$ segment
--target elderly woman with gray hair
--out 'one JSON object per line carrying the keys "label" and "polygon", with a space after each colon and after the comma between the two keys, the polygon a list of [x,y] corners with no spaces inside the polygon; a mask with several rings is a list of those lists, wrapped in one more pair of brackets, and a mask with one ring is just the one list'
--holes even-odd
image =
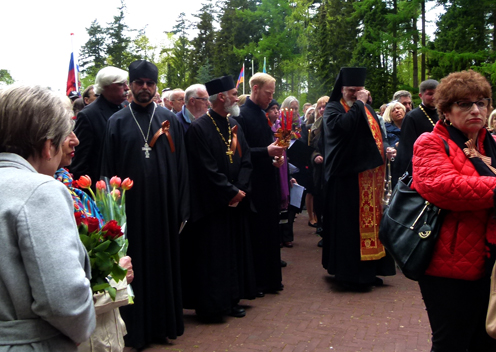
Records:
{"label": "elderly woman with gray hair", "polygon": [[13,86],[0,91],[0,243],[0,351],[64,351],[77,351],[76,345],[89,337],[95,327],[95,313],[89,279],[90,267],[86,252],[79,238],[74,216],[71,196],[65,186],[52,178],[63,156],[61,145],[72,130],[72,109],[68,99],[41,87]]}

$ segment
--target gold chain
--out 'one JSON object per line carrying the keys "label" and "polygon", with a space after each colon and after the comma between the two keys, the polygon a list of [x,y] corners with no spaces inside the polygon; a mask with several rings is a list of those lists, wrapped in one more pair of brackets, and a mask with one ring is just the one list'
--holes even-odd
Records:
{"label": "gold chain", "polygon": [[422,106],[423,105],[419,104],[419,108],[422,110],[433,126],[435,126],[435,124],[430,117],[426,112]]}
{"label": "gold chain", "polygon": [[226,154],[229,158],[230,159],[230,163],[234,163],[232,158],[233,152],[230,148],[231,144],[232,134],[228,116],[226,116],[226,119],[228,127],[228,141],[226,141],[225,137],[224,137],[215,121],[209,113],[207,110],[207,115],[209,116],[217,130],[224,143],[226,144],[227,148]]}

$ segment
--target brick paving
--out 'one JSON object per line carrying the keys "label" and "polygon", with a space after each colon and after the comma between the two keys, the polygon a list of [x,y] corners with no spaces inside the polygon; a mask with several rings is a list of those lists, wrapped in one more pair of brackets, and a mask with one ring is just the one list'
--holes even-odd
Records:
{"label": "brick paving", "polygon": [[300,213],[294,225],[295,235],[294,248],[282,248],[282,259],[288,262],[288,266],[282,269],[283,275],[284,290],[277,294],[268,294],[264,297],[249,301],[241,301],[248,314],[243,318],[226,317],[223,324],[203,324],[196,319],[194,311],[184,310],[185,328],[184,335],[166,345],[155,345],[144,352],[173,351],[192,351],[219,352],[223,351],[250,352],[262,351],[281,352],[323,351],[342,352],[368,351],[375,352],[431,351],[431,334],[427,316],[417,283],[407,279],[399,272],[396,276],[384,278],[384,287],[375,287],[368,292],[360,293],[344,291],[338,286],[321,266],[321,249],[317,247],[318,238],[313,228],[307,226],[307,216]]}

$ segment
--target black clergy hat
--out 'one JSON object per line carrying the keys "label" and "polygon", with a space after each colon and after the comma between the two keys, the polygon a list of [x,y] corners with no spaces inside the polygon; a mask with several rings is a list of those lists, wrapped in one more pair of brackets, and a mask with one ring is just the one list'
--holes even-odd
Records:
{"label": "black clergy hat", "polygon": [[145,60],[139,60],[132,62],[129,66],[129,76],[130,82],[134,81],[134,80],[143,78],[147,78],[155,82],[159,81],[158,80],[158,68],[152,63]]}
{"label": "black clergy hat", "polygon": [[228,75],[220,78],[217,78],[205,83],[205,86],[210,97],[211,96],[219,93],[228,91],[236,87],[233,80],[232,76]]}
{"label": "black clergy hat", "polygon": [[342,96],[341,89],[345,86],[350,86],[363,87],[365,84],[366,72],[366,68],[362,67],[342,67],[337,78],[332,92],[329,101],[339,101]]}

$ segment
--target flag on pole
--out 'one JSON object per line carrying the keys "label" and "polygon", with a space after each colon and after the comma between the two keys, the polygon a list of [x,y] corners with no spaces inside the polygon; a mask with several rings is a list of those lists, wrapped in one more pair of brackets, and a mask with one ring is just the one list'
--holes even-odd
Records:
{"label": "flag on pole", "polygon": [[263,74],[264,73],[266,73],[266,57],[264,57]]}
{"label": "flag on pole", "polygon": [[244,83],[244,63],[243,66],[241,70],[237,81],[236,88],[237,89],[240,83]]}
{"label": "flag on pole", "polygon": [[[71,54],[69,68],[67,83],[66,90],[66,95],[69,96],[69,94],[73,91],[74,91],[78,92],[80,87],[79,74],[79,66],[78,66],[74,56],[74,49]],[[71,34],[71,42],[74,35],[72,32]]]}

